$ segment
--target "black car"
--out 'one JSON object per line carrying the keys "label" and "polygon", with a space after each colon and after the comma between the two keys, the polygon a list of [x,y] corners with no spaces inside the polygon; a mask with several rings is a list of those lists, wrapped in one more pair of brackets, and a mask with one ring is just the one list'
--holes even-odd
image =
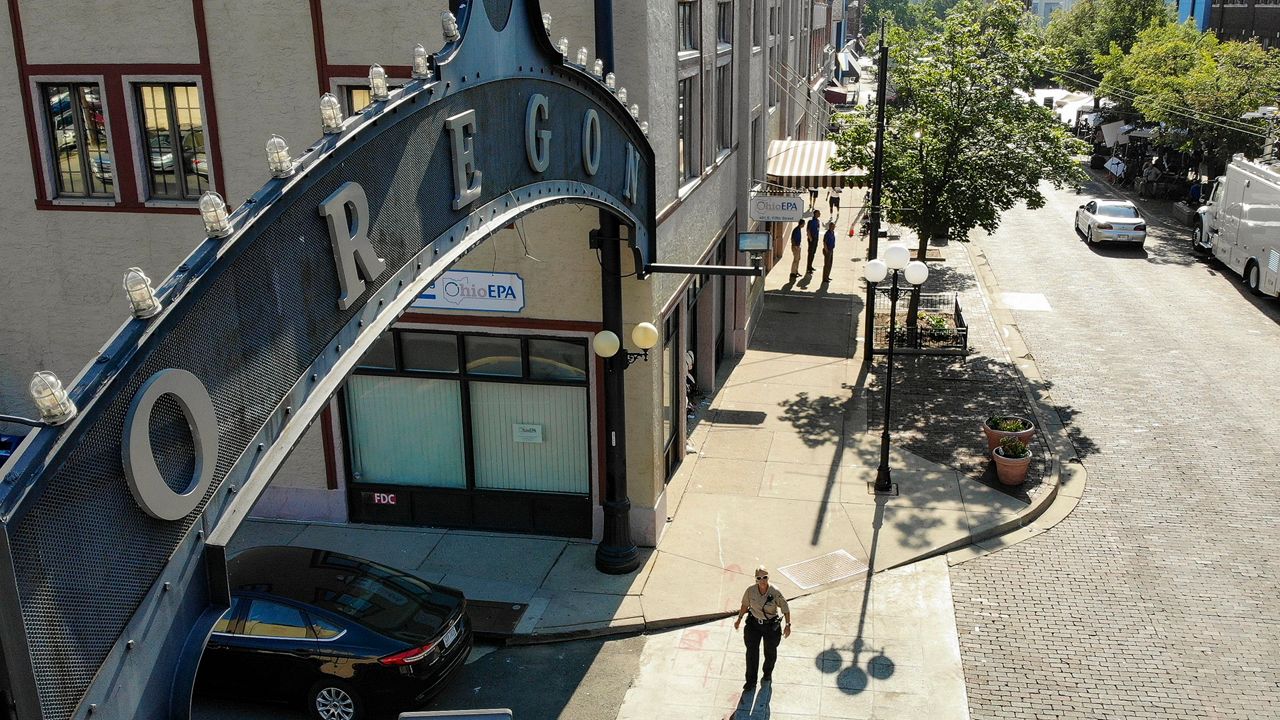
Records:
{"label": "black car", "polygon": [[418,706],[433,695],[468,656],[474,638],[461,591],[433,584],[382,565],[330,551],[291,547],[260,547],[245,551],[228,562],[233,604],[213,629],[199,668],[198,687],[203,692],[291,702],[303,701],[312,715],[323,720],[358,720],[372,707],[400,710]]}

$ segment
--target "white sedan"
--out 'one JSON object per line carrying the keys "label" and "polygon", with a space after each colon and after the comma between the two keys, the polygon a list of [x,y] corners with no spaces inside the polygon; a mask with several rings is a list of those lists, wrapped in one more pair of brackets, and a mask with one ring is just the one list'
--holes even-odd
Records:
{"label": "white sedan", "polygon": [[1081,233],[1088,242],[1132,242],[1141,245],[1145,242],[1147,226],[1136,206],[1131,202],[1123,200],[1110,200],[1094,199],[1078,207],[1075,217],[1075,225],[1077,232]]}

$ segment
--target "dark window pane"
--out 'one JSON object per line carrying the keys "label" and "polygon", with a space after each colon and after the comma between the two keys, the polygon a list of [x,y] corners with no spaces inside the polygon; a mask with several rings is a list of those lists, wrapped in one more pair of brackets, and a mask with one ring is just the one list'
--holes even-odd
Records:
{"label": "dark window pane", "polygon": [[458,373],[457,335],[431,333],[405,332],[400,335],[405,370]]}
{"label": "dark window pane", "polygon": [[335,624],[323,619],[312,617],[312,629],[317,639],[325,640],[334,638],[342,634],[343,630]]}
{"label": "dark window pane", "polygon": [[514,338],[475,336],[467,336],[465,340],[466,356],[466,371],[471,374],[497,376],[520,377],[522,373],[522,357],[519,339]]}
{"label": "dark window pane", "polygon": [[245,625],[244,634],[254,636],[285,638],[307,638],[307,623],[302,613],[295,608],[271,601],[254,599],[251,603]]}
{"label": "dark window pane", "polygon": [[587,366],[586,347],[580,343],[532,338],[528,340],[530,375],[532,379],[572,381],[585,382],[587,375]]}
{"label": "dark window pane", "polygon": [[370,348],[360,360],[359,367],[392,370],[396,369],[393,336],[391,332],[385,332],[378,337]]}

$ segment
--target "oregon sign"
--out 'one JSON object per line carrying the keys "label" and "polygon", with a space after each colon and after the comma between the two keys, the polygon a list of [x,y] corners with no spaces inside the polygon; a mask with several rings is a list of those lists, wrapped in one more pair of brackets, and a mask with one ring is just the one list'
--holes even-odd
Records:
{"label": "oregon sign", "polygon": [[655,261],[654,155],[634,117],[594,75],[566,61],[545,35],[537,0],[475,0],[459,8],[459,35],[429,59],[430,71],[334,128],[227,217],[228,231],[209,237],[158,287],[161,313],[127,321],[79,376],[70,392],[81,412],[66,425],[34,431],[4,469],[0,492],[0,630],[8,692],[20,718],[183,718],[189,714],[191,682],[210,629],[229,603],[224,546],[286,456],[372,342],[456,260],[521,215],[554,203],[588,203],[613,214],[624,225],[640,271]]}

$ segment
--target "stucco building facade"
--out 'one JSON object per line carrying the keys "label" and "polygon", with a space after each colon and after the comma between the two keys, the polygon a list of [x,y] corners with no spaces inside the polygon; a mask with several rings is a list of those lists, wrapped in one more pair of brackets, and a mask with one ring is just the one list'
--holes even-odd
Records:
{"label": "stucco building facade", "polygon": [[[413,45],[438,48],[445,2],[314,0],[307,2],[144,1],[106,6],[86,0],[52,4],[10,0],[0,48],[0,92],[21,108],[22,121],[5,125],[0,172],[0,301],[11,319],[0,331],[0,413],[32,415],[25,385],[35,370],[51,370],[69,384],[129,313],[120,276],[136,265],[158,280],[178,267],[203,236],[195,202],[207,190],[217,191],[234,208],[268,179],[263,143],[279,134],[299,153],[321,134],[318,99],[332,92],[350,114],[367,103],[369,65],[381,64],[393,85],[408,78]],[[579,205],[540,211],[504,230],[466,257],[387,335],[329,404],[255,508],[257,515],[290,519],[482,528],[599,539],[603,400],[592,336],[601,328],[600,267],[587,235],[599,225],[597,212]],[[656,160],[659,262],[742,266],[749,261],[735,250],[736,233],[757,228],[746,211],[750,189],[764,179],[769,141],[817,138],[824,130],[815,98],[832,71],[832,46],[843,33],[843,6],[818,0],[672,0],[660,3],[614,3],[617,80],[648,125]],[[658,273],[623,281],[625,327],[651,321],[661,331],[658,344],[626,373],[627,441],[633,535],[639,544],[655,544],[666,519],[665,484],[684,454],[689,392],[712,393],[724,363],[745,350],[763,287],[749,278]],[[584,46],[594,58],[593,7],[587,0],[546,0],[552,41],[568,38],[570,60]],[[21,434],[19,425],[0,425],[0,432]]]}

